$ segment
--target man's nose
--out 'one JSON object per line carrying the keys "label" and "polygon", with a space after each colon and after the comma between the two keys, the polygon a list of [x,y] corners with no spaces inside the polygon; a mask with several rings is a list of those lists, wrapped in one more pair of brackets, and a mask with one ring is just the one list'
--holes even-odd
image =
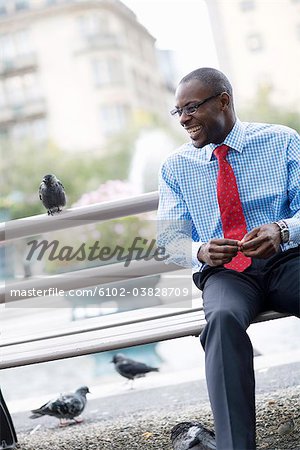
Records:
{"label": "man's nose", "polygon": [[184,126],[191,118],[191,116],[187,114],[183,111],[182,112],[182,113],[179,119],[182,126]]}

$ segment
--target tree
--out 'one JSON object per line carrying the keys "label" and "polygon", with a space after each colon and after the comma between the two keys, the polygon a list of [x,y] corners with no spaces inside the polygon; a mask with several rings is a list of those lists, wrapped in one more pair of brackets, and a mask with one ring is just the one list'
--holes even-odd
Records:
{"label": "tree", "polygon": [[271,86],[261,86],[258,90],[254,101],[249,106],[249,107],[242,110],[239,115],[243,120],[250,121],[272,123],[286,125],[300,132],[300,113],[291,108],[285,107],[286,108],[278,107],[272,100],[273,92]]}
{"label": "tree", "polygon": [[38,189],[44,175],[54,173],[62,182],[66,188],[68,206],[73,203],[80,197],[82,193],[96,188],[103,182],[112,178],[124,179],[127,175],[130,158],[130,147],[128,141],[122,145],[112,147],[109,152],[104,150],[100,153],[74,153],[65,152],[52,145],[42,148],[30,142],[24,145],[8,144],[2,150],[1,159],[2,163],[0,181],[1,200],[0,207],[10,208],[10,218],[19,218],[44,213],[45,209],[39,200]]}

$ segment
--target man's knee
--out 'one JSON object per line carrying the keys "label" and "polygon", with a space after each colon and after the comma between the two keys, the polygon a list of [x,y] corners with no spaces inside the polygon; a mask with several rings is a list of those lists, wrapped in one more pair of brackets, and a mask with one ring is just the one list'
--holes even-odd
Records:
{"label": "man's knee", "polygon": [[200,337],[201,343],[204,349],[208,339],[213,339],[215,342],[219,340],[221,344],[223,341],[231,338],[235,339],[240,334],[245,332],[246,327],[243,322],[243,321],[235,311],[229,310],[226,308],[219,308],[208,314],[206,318],[207,323]]}

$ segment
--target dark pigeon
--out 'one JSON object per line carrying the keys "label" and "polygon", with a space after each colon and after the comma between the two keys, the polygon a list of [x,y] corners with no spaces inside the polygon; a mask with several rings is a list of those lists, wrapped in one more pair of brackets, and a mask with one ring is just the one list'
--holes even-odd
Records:
{"label": "dark pigeon", "polygon": [[54,213],[58,213],[62,211],[62,207],[66,205],[66,196],[63,184],[57,179],[55,175],[51,174],[47,174],[49,175],[45,175],[39,187],[39,197],[46,209],[47,209],[48,215],[53,215]]}
{"label": "dark pigeon", "polygon": [[133,380],[136,378],[144,377],[147,373],[152,372],[157,372],[160,370],[157,368],[151,367],[144,363],[136,361],[132,359],[127,358],[121,354],[115,354],[111,362],[114,363],[116,371],[121,375],[129,380]]}
{"label": "dark pigeon", "polygon": [[29,417],[33,419],[46,415],[52,416],[60,419],[60,423],[62,426],[67,419],[71,419],[77,422],[82,421],[78,417],[83,411],[86,405],[87,400],[85,395],[90,392],[88,386],[83,386],[76,390],[74,393],[62,394],[61,393],[59,397],[48,402],[39,408],[31,411],[34,414]]}
{"label": "dark pigeon", "polygon": [[174,426],[171,430],[171,441],[173,446],[173,450],[216,450],[215,436],[213,432],[207,429],[201,424],[198,422],[182,422]]}

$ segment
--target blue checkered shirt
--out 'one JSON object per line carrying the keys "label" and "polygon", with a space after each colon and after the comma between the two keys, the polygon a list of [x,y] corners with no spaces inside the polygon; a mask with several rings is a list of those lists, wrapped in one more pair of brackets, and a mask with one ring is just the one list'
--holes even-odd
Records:
{"label": "blue checkered shirt", "polygon": [[[300,244],[300,136],[296,131],[285,126],[255,123],[242,123],[238,119],[223,143],[230,147],[227,158],[234,171],[248,231],[258,226],[283,219],[287,223],[290,233],[290,241],[282,246],[283,251]],[[216,188],[218,168],[218,162],[213,152],[217,145],[210,144],[200,149],[194,147],[191,143],[187,143],[169,156],[161,167],[159,185],[158,232],[158,245],[164,247],[169,257],[167,261],[198,270],[204,266],[196,259],[199,246],[213,238],[222,238],[223,234]]]}

